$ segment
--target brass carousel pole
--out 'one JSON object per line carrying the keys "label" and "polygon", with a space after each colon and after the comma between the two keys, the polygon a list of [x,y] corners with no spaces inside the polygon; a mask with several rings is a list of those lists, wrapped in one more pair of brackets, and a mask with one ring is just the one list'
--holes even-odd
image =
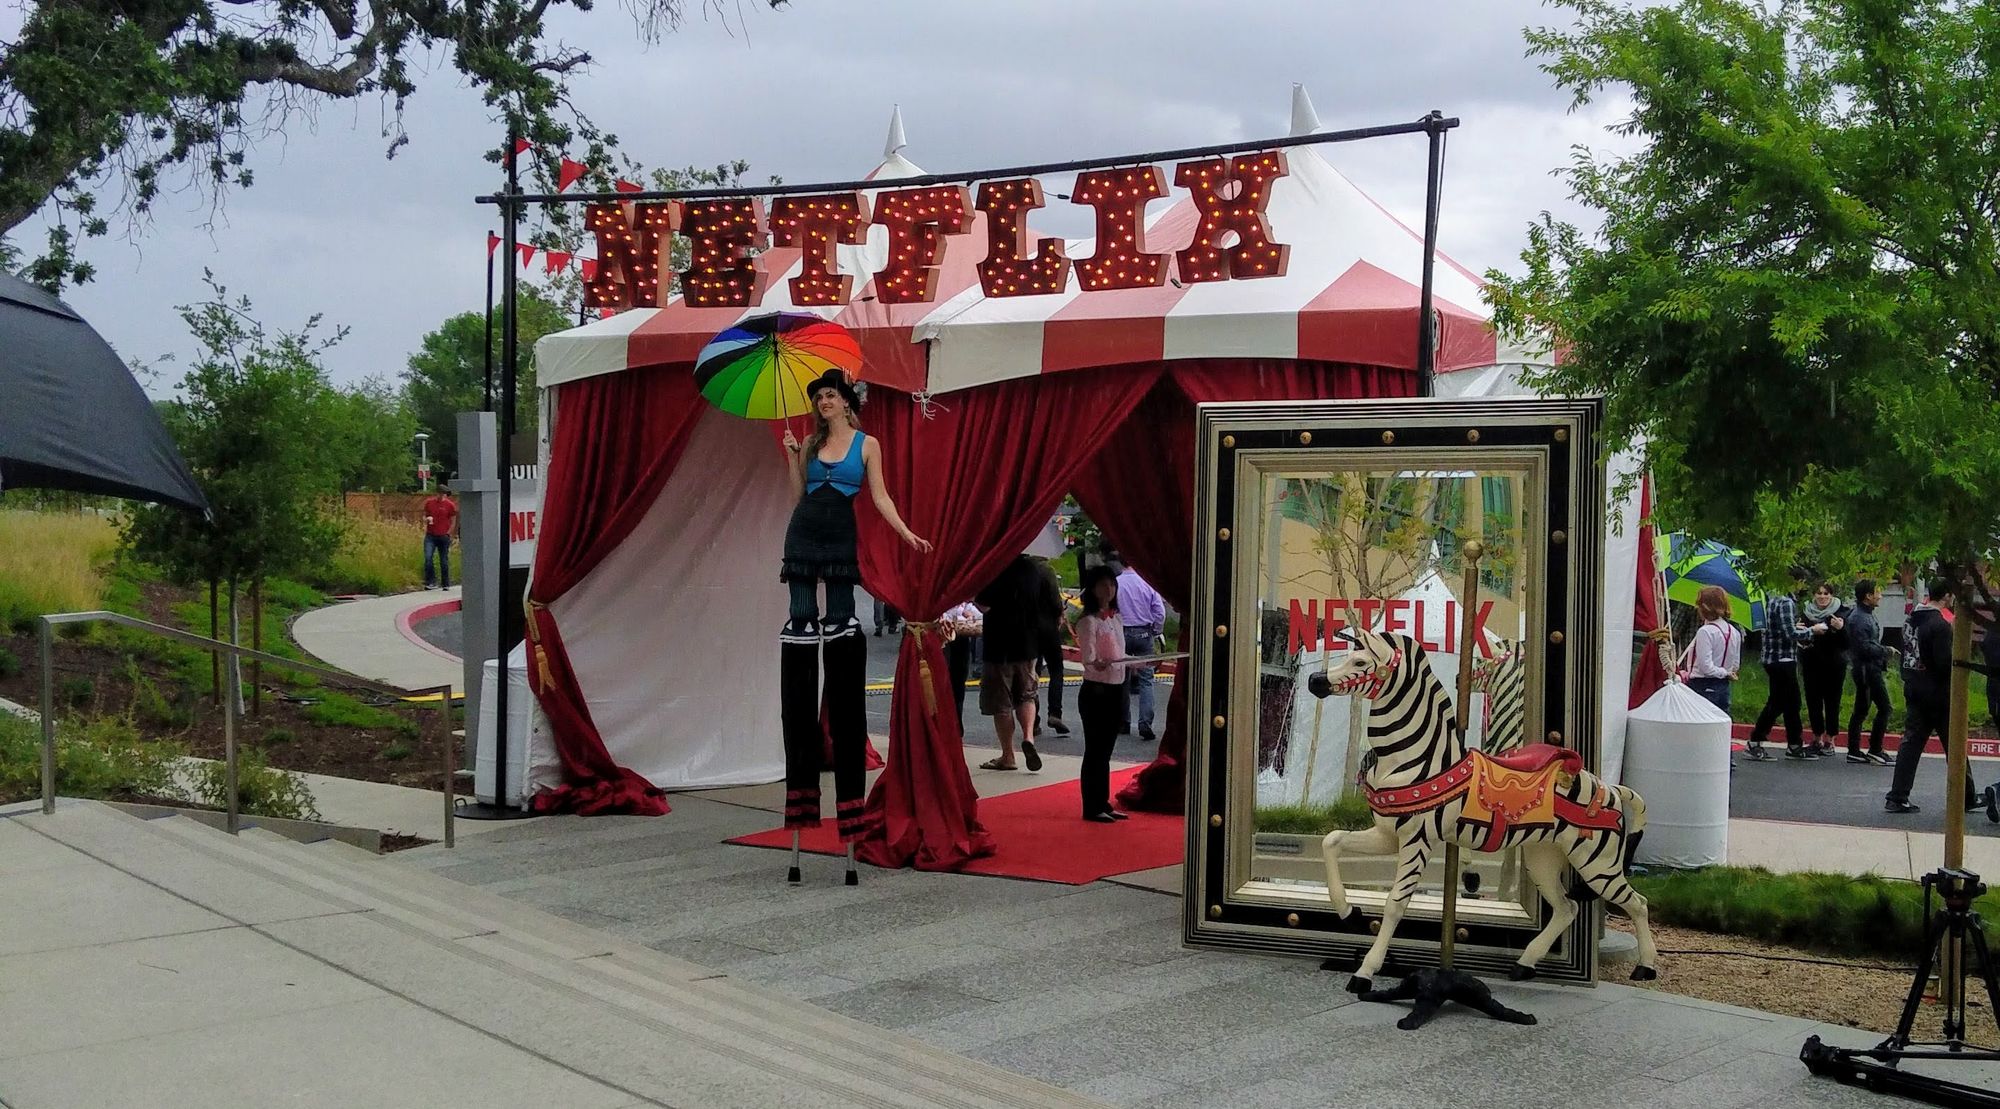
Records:
{"label": "brass carousel pole", "polygon": [[[1476,539],[1467,541],[1461,549],[1465,566],[1460,605],[1461,627],[1455,710],[1454,714],[1461,741],[1467,734],[1473,666],[1473,640],[1477,632],[1476,614],[1479,583],[1479,563],[1484,554],[1483,543]],[[1440,966],[1446,969],[1452,968],[1455,951],[1457,896],[1461,874],[1460,846],[1454,839],[1446,844],[1440,955]]]}

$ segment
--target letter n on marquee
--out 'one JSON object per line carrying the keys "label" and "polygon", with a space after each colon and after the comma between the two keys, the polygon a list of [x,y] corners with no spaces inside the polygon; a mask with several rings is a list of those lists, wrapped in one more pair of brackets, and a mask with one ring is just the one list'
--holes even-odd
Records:
{"label": "letter n on marquee", "polygon": [[986,257],[978,266],[982,290],[990,298],[1060,293],[1066,285],[1070,263],[1062,239],[1042,238],[1032,258],[1022,258],[1026,212],[1044,207],[1043,188],[1038,180],[1027,178],[982,183],[978,188],[977,208],[987,214],[988,247]]}
{"label": "letter n on marquee", "polygon": [[1163,286],[1170,255],[1147,253],[1144,232],[1144,210],[1149,201],[1167,196],[1163,171],[1157,165],[1081,172],[1071,192],[1075,202],[1097,208],[1095,254],[1075,261],[1081,287],[1086,291]]}
{"label": "letter n on marquee", "polygon": [[591,204],[584,218],[596,241],[598,257],[594,277],[585,283],[585,306],[593,308],[655,307],[661,305],[660,271],[667,258],[672,232],[680,226],[680,206],[674,202]]}
{"label": "letter n on marquee", "polygon": [[867,225],[870,221],[868,202],[859,192],[834,194],[778,197],[771,202],[770,223],[772,241],[780,247],[797,247],[802,251],[800,274],[788,281],[792,304],[800,306],[844,305],[849,303],[854,275],[838,273],[835,244],[859,244],[865,241]]}
{"label": "letter n on marquee", "polygon": [[1263,152],[1226,159],[1219,158],[1178,164],[1175,183],[1189,190],[1201,216],[1191,245],[1177,254],[1179,278],[1188,283],[1281,276],[1285,273],[1290,247],[1271,241],[1266,211],[1273,181],[1288,174],[1288,164],[1283,152]]}
{"label": "letter n on marquee", "polygon": [[883,304],[926,303],[934,300],[938,271],[946,247],[942,237],[965,232],[971,208],[969,190],[962,185],[895,190],[878,196],[874,221],[889,228],[888,264],[874,275],[875,295]]}

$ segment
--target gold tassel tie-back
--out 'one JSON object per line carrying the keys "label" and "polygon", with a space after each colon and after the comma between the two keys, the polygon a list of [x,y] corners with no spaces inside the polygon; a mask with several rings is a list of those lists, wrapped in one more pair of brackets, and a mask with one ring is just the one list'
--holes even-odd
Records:
{"label": "gold tassel tie-back", "polygon": [[903,624],[905,637],[914,639],[919,655],[919,669],[922,699],[928,716],[934,720],[938,714],[938,703],[933,678],[933,671],[923,648],[926,635],[941,630],[941,621],[907,621]]}
{"label": "gold tassel tie-back", "polygon": [[539,694],[553,690],[554,682],[546,648],[541,641],[536,616],[538,611],[547,611],[547,605],[528,599],[524,599],[525,628],[535,665],[535,691]]}

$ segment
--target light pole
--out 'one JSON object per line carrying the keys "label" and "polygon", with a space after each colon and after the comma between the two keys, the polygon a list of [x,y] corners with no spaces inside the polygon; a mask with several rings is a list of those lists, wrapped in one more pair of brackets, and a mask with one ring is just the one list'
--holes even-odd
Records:
{"label": "light pole", "polygon": [[420,464],[419,468],[420,488],[423,492],[429,493],[430,468],[428,464],[427,449],[428,433],[418,432],[414,437],[420,448]]}

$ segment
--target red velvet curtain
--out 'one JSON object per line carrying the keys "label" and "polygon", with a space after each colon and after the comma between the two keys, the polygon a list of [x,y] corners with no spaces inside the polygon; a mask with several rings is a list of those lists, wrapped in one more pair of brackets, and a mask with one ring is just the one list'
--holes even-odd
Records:
{"label": "red velvet curtain", "polygon": [[[1111,435],[1071,484],[1075,498],[1107,538],[1177,611],[1186,614],[1191,608],[1192,539],[1194,508],[1196,404],[1226,401],[1322,399],[1413,396],[1416,378],[1405,371],[1346,364],[1263,359],[1206,359],[1163,363],[1164,377],[1135,408],[1134,417]],[[1123,807],[1142,811],[1179,812],[1184,808],[1186,733],[1186,682],[1175,681],[1156,758],[1117,797]],[[1187,650],[1189,630],[1184,622],[1178,650]]]}
{"label": "red velvet curtain", "polygon": [[1042,528],[1079,470],[1110,433],[1121,426],[1161,373],[1157,365],[1013,380],[946,396],[928,405],[903,394],[877,389],[863,413],[866,430],[879,438],[886,487],[909,528],[936,545],[930,555],[918,555],[890,531],[864,494],[860,499],[860,560],[867,589],[911,620],[899,650],[892,703],[887,767],[867,799],[868,830],[857,854],[873,865],[949,871],[992,851],[995,845],[979,824],[940,637],[922,627],[985,586]]}
{"label": "red velvet curtain", "polygon": [[563,772],[563,785],[535,796],[534,807],[540,812],[659,815],[669,811],[664,792],[611,758],[595,725],[549,605],[575,586],[630,534],[656,502],[706,408],[686,367],[662,367],[594,377],[562,386],[557,393],[557,414],[539,540],[529,594],[530,682],[551,725]]}

